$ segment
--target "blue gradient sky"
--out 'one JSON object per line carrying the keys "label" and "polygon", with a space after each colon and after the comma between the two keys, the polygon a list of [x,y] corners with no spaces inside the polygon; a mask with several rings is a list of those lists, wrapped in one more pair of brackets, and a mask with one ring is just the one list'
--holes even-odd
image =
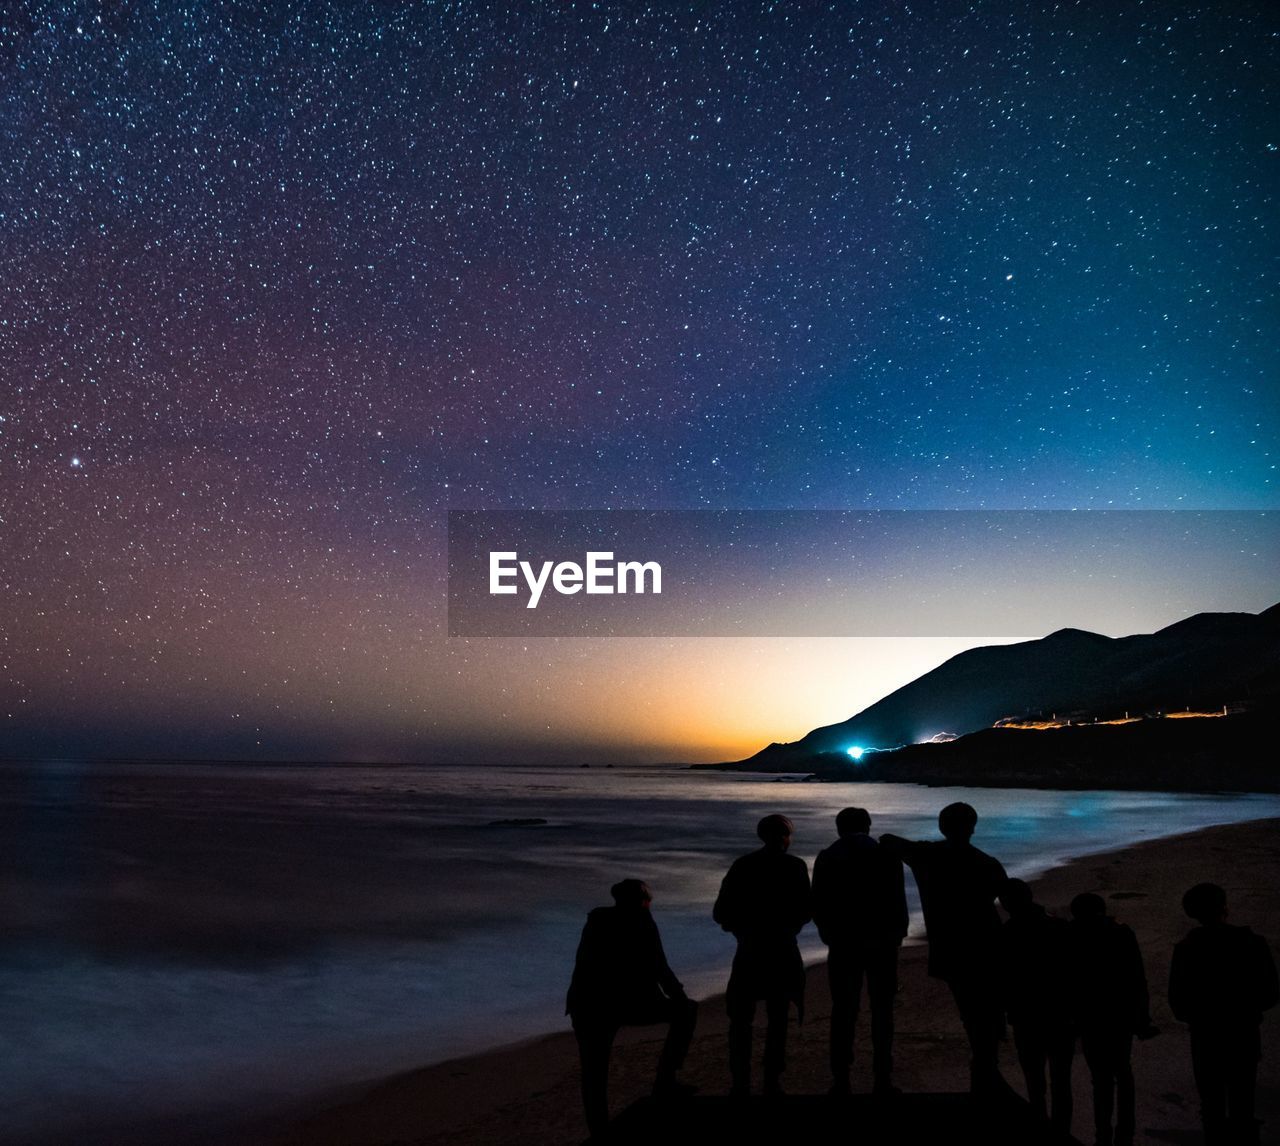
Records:
{"label": "blue gradient sky", "polygon": [[[432,758],[560,745],[708,756],[845,717],[942,654],[892,656],[871,674],[856,646],[698,644],[542,643],[531,649],[444,638],[444,510],[451,508],[1277,508],[1275,254],[1277,12],[1267,4],[1138,3],[1117,8],[996,2],[804,6],[195,4],[31,5],[0,21],[0,370],[0,581],[11,605],[0,618],[0,733],[9,754],[81,751]],[[1232,567],[1225,563],[1194,608],[1227,608]]]}

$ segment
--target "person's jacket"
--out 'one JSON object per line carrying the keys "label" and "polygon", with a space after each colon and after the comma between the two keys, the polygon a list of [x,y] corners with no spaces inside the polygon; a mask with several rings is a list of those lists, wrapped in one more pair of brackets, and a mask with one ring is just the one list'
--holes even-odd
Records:
{"label": "person's jacket", "polygon": [[844,835],[816,857],[813,875],[813,917],[822,941],[828,945],[900,943],[909,929],[902,862],[864,833]]}
{"label": "person's jacket", "polygon": [[1009,918],[1003,925],[1000,936],[1000,981],[1002,997],[1009,1021],[1016,1026],[1059,1027],[1069,1024],[1073,1016],[1070,986],[1072,980],[1071,923],[1050,916],[1040,904],[1031,904],[1029,908]]}
{"label": "person's jacket", "polygon": [[796,937],[811,917],[811,891],[807,867],[801,858],[766,847],[736,859],[726,874],[713,908],[713,918],[724,930],[732,932],[738,942],[726,994],[731,1006],[743,1000],[783,996],[795,1004],[803,1021],[805,972]]}
{"label": "person's jacket", "polygon": [[1151,1027],[1147,981],[1140,949],[1133,931],[1109,916],[1071,921],[1071,952],[1073,1015],[1081,1031],[1114,1030],[1137,1034]]}
{"label": "person's jacket", "polygon": [[572,1016],[621,1022],[644,1017],[665,1000],[685,997],[683,986],[669,967],[656,923],[646,907],[611,907],[594,908],[589,914],[579,944],[572,978],[566,1000],[566,1012]]}
{"label": "person's jacket", "polygon": [[1276,1004],[1280,994],[1275,963],[1264,939],[1247,927],[1217,923],[1195,928],[1175,946],[1169,978],[1169,1003],[1175,1017],[1181,1021],[1198,1026],[1256,1024],[1261,1021],[1262,1013]]}
{"label": "person's jacket", "polygon": [[713,908],[713,919],[725,930],[733,933],[739,942],[794,945],[797,933],[811,920],[811,891],[807,867],[801,858],[771,848],[762,848],[736,859],[724,878]]}
{"label": "person's jacket", "polygon": [[996,859],[969,843],[949,840],[915,842],[887,834],[881,837],[879,843],[910,866],[918,884],[929,948],[928,974],[944,979],[991,974],[997,953],[1001,921],[994,902],[1008,878],[1002,865]]}

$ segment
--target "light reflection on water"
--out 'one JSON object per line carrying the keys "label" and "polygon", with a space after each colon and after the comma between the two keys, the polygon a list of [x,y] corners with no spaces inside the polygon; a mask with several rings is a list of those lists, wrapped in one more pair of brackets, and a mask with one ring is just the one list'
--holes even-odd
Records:
{"label": "light reflection on water", "polygon": [[[808,862],[832,839],[834,812],[853,802],[872,811],[873,831],[932,838],[938,808],[963,798],[982,816],[974,842],[1002,860],[1012,875],[1028,876],[1067,859],[1216,823],[1280,815],[1278,797],[828,785],[659,769],[160,766],[87,767],[70,765],[0,767],[0,838],[7,844],[0,893],[5,929],[0,955],[0,1054],[9,1064],[0,1091],[10,1128],[53,1124],[69,1109],[161,1110],[208,1102],[212,1093],[242,1109],[322,1084],[366,1078],[561,1026],[563,993],[585,910],[608,900],[608,885],[628,875],[649,881],[670,961],[695,994],[721,989],[733,942],[709,920],[710,905],[729,860],[754,846],[754,824],[763,814],[782,810],[796,822],[794,851]],[[493,826],[494,820],[545,819],[540,826]],[[805,948],[815,957],[821,950],[809,928]]]}

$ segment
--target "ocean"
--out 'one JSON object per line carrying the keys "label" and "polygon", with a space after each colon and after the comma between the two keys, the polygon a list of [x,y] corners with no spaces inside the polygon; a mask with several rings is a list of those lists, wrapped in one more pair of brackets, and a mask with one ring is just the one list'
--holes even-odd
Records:
{"label": "ocean", "polygon": [[[756,846],[753,826],[764,813],[783,811],[797,824],[792,851],[809,861],[834,838],[833,814],[848,803],[870,809],[874,831],[933,838],[938,808],[963,798],[981,813],[975,843],[1002,860],[1012,875],[1031,876],[1066,859],[1215,824],[1280,815],[1280,797],[833,785],[665,768],[170,764],[60,764],[0,764],[0,1059],[0,1138],[7,1142],[87,1141],[104,1127],[143,1129],[173,1119],[211,1129],[284,1106],[319,1089],[355,1083],[567,1026],[562,1003],[586,910],[609,901],[608,888],[621,877],[647,880],[670,963],[695,996],[723,989],[734,942],[709,919],[719,881],[732,858]],[[808,957],[823,950],[810,926],[801,937]]]}

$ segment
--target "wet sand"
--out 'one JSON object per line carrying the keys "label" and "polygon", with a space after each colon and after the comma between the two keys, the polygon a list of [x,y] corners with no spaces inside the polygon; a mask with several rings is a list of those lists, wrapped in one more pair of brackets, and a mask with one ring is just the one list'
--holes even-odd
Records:
{"label": "wet sand", "polygon": [[[1232,922],[1250,925],[1276,947],[1280,942],[1280,820],[1263,820],[1208,829],[1079,860],[1049,872],[1034,883],[1039,902],[1065,918],[1069,901],[1080,891],[1097,891],[1108,900],[1110,914],[1135,929],[1146,961],[1154,1018],[1163,1034],[1134,1048],[1139,1142],[1189,1144],[1201,1141],[1186,1031],[1169,1013],[1165,996],[1172,946],[1193,924],[1181,913],[1180,898],[1187,886],[1210,879],[1228,890]],[[579,1104],[576,1044],[566,1031],[497,1050],[420,1069],[318,1099],[309,1110],[235,1142],[266,1146],[444,1146],[564,1146],[586,1137]],[[962,1091],[968,1086],[964,1036],[946,987],[925,975],[925,949],[917,945],[903,950],[896,1021],[895,1082],[906,1091]],[[792,1094],[826,1092],[830,1004],[824,964],[810,968],[805,1025],[791,1028],[786,1088]],[[624,1029],[614,1050],[610,1103],[615,1113],[648,1091],[665,1027]],[[699,1027],[683,1077],[711,1095],[728,1090],[727,1029],[722,995],[702,1001]],[[1265,1121],[1262,1142],[1280,1142],[1280,1012],[1264,1020],[1258,1113]],[[1091,1142],[1091,1106],[1084,1060],[1076,1055],[1074,1134]],[[858,1027],[854,1091],[870,1090],[866,1013]],[[1002,1072],[1020,1093],[1022,1084],[1010,1041],[1002,1045]]]}

